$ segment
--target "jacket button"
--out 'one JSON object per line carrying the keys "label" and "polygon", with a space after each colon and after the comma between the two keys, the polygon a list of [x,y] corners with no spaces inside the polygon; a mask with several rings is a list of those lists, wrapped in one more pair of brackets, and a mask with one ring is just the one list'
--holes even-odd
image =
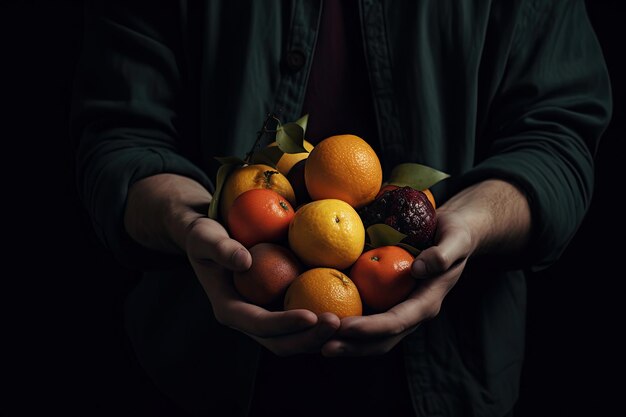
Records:
{"label": "jacket button", "polygon": [[286,64],[289,69],[293,71],[296,71],[300,69],[305,66],[306,60],[306,56],[302,51],[298,50],[293,50],[288,52],[286,58]]}

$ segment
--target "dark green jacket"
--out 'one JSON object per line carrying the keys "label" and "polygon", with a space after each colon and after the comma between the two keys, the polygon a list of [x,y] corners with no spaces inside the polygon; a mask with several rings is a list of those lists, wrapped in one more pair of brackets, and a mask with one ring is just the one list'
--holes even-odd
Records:
{"label": "dark green jacket", "polygon": [[[486,178],[501,178],[514,182],[527,194],[532,210],[533,236],[528,257],[516,261],[516,270],[506,270],[485,259],[470,263],[459,283],[445,300],[440,316],[422,326],[403,342],[410,387],[416,412],[426,416],[503,416],[516,401],[524,348],[525,284],[523,268],[542,268],[556,260],[574,234],[591,200],[593,181],[593,156],[600,136],[610,117],[609,81],[601,53],[581,0],[360,0],[365,54],[379,130],[381,157],[386,172],[398,162],[419,162],[450,173],[453,177],[436,188],[439,202],[461,187]],[[128,330],[141,362],[162,389],[200,414],[212,406],[245,415],[253,382],[258,349],[250,339],[216,323],[209,303],[183,259],[175,260],[139,247],[123,232],[122,217],[128,186],[140,178],[165,171],[191,176],[210,189],[217,165],[214,156],[245,155],[266,112],[281,108],[283,121],[300,117],[320,12],[320,1],[178,1],[160,2],[107,0],[88,4],[84,53],[79,70],[72,125],[81,142],[78,157],[80,191],[98,234],[121,261],[141,266],[148,272],[127,301]]]}

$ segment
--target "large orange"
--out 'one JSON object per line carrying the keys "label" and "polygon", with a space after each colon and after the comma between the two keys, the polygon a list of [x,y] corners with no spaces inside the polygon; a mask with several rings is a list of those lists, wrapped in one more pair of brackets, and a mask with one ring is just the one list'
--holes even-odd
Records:
{"label": "large orange", "polygon": [[349,267],[359,256],[362,252],[365,240],[365,232],[363,224],[357,212],[346,202],[335,199],[326,199],[311,202],[299,208],[289,226],[288,238],[290,247],[303,262],[310,266],[317,267],[321,266],[342,269]]}
{"label": "large orange", "polygon": [[362,315],[362,305],[358,290],[354,283],[344,274],[336,269],[328,268],[314,268],[303,273],[294,280],[286,292],[284,306],[285,310],[302,309],[307,309],[319,315],[325,312],[332,312],[340,318]]}
{"label": "large orange", "polygon": [[310,196],[314,200],[334,198],[345,201],[356,209],[373,201],[381,186],[382,178],[382,170],[380,162],[375,152],[367,142],[355,135],[337,135],[325,139],[318,143],[311,152],[306,162],[305,175],[306,186]]}
{"label": "large orange", "polygon": [[415,279],[411,276],[410,268],[414,258],[408,251],[396,246],[382,246],[363,253],[351,268],[350,275],[358,289],[364,303],[376,311],[385,311],[402,301],[412,292],[416,285]]}
{"label": "large orange", "polygon": [[286,241],[289,225],[294,215],[294,211],[287,199],[271,189],[251,189],[240,194],[233,203],[227,215],[227,224],[231,236],[248,248],[262,242],[277,242]]}
{"label": "large orange", "polygon": [[254,164],[238,168],[231,172],[222,187],[220,198],[220,212],[223,219],[227,218],[228,211],[237,197],[244,192],[251,189],[272,189],[287,199],[293,207],[296,204],[294,191],[286,177],[275,169],[267,165],[261,164]]}
{"label": "large orange", "polygon": [[284,294],[291,283],[303,270],[302,266],[292,252],[286,247],[270,243],[261,243],[249,248],[252,259],[252,266],[244,272],[233,272],[233,278],[234,286],[242,297],[248,301],[264,307],[282,307]]}
{"label": "large orange", "polygon": [[[306,159],[311,151],[315,147],[309,142],[304,139],[303,146],[308,152],[297,153],[293,154],[288,153],[284,153],[276,165],[276,169],[284,175],[286,176],[294,165],[300,161]],[[277,142],[273,142],[268,145],[268,147],[277,146]]]}

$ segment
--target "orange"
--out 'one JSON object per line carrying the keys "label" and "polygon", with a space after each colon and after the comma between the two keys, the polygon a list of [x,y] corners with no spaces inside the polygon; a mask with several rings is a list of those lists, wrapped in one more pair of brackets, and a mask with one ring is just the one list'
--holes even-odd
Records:
{"label": "orange", "polygon": [[426,190],[422,190],[422,191],[427,197],[434,209],[436,209],[436,205],[434,196],[430,190],[428,189],[424,189]]}
{"label": "orange", "polygon": [[[382,186],[376,197],[376,198],[380,197],[386,191],[390,191],[399,188],[398,186],[390,184],[389,184]],[[436,205],[435,201],[434,196],[431,191],[427,188],[427,189],[421,191],[426,195],[426,196],[433,207],[434,208],[436,209]]]}
{"label": "orange", "polygon": [[236,289],[243,298],[252,303],[265,307],[282,306],[283,297],[288,287],[304,269],[292,252],[286,247],[270,243],[260,243],[249,248],[252,259],[252,265],[246,272],[233,272],[233,282]]}
{"label": "orange", "polygon": [[[276,165],[277,170],[284,175],[287,175],[293,166],[300,161],[306,159],[311,151],[315,147],[309,142],[304,139],[303,146],[308,152],[297,153],[293,154],[288,153],[284,153]],[[268,147],[277,146],[277,142],[273,142],[268,145]]]}
{"label": "orange", "polygon": [[358,289],[364,303],[376,311],[385,311],[406,299],[416,286],[416,280],[411,276],[410,268],[414,258],[408,251],[396,246],[382,246],[363,253],[351,268],[350,275]]}
{"label": "orange", "polygon": [[325,199],[311,202],[299,208],[289,226],[288,238],[290,247],[303,262],[312,267],[320,266],[341,269],[349,267],[359,256],[362,252],[365,240],[365,232],[363,224],[357,212],[346,202],[334,199]]}
{"label": "orange", "polygon": [[235,199],[244,192],[251,189],[272,189],[287,199],[292,206],[296,204],[294,191],[286,177],[275,169],[267,165],[261,164],[254,164],[241,167],[234,170],[227,178],[223,185],[220,197],[220,212],[223,219],[225,219]]}
{"label": "orange", "polygon": [[227,223],[231,236],[248,248],[262,242],[277,242],[286,241],[290,222],[294,216],[294,211],[287,199],[271,189],[252,189],[242,193],[236,198],[228,212]]}
{"label": "orange", "polygon": [[325,139],[316,145],[307,159],[305,171],[305,183],[310,196],[313,200],[328,199],[332,198],[345,201],[353,207],[358,208],[373,201],[381,186],[382,178],[382,170],[380,162],[375,152],[367,142],[355,135],[337,135]]}
{"label": "orange", "polygon": [[285,310],[302,309],[307,309],[319,315],[325,312],[332,312],[340,318],[362,315],[362,303],[356,286],[346,275],[336,269],[328,268],[314,268],[303,273],[295,279],[286,292],[284,306]]}

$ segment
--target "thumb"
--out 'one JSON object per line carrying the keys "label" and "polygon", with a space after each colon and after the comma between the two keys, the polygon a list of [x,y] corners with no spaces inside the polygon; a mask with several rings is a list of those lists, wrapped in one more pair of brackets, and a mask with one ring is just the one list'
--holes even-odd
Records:
{"label": "thumb", "polygon": [[252,261],[249,251],[239,242],[228,237],[226,237],[221,240],[217,241],[213,247],[213,255],[211,259],[222,266],[233,271],[244,271],[250,268]]}
{"label": "thumb", "polygon": [[240,242],[230,238],[224,227],[214,220],[206,218],[202,218],[195,222],[189,232],[187,242],[187,252],[189,257],[197,261],[212,261],[232,271],[245,271],[251,266],[252,260],[250,253]]}
{"label": "thumb", "polygon": [[443,273],[459,263],[469,256],[471,246],[471,242],[466,234],[457,229],[452,229],[440,235],[437,244],[422,251],[415,259],[411,267],[411,272],[414,277],[419,279],[432,277]]}

